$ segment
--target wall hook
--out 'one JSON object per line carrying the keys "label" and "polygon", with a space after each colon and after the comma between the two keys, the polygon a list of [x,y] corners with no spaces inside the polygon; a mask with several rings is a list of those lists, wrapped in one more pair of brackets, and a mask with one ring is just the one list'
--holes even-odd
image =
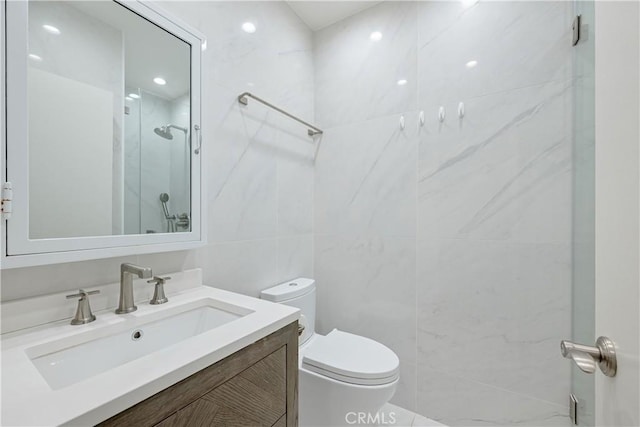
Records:
{"label": "wall hook", "polygon": [[461,120],[463,118],[465,114],[465,110],[464,103],[462,102],[460,102],[458,106],[458,116]]}
{"label": "wall hook", "polygon": [[401,115],[400,118],[399,122],[400,124],[400,129],[403,130],[405,129],[405,119],[404,115]]}
{"label": "wall hook", "polygon": [[420,111],[419,114],[419,123],[421,127],[423,127],[425,123],[425,113],[424,111]]}
{"label": "wall hook", "polygon": [[438,118],[441,123],[444,122],[446,116],[446,112],[444,106],[439,107]]}

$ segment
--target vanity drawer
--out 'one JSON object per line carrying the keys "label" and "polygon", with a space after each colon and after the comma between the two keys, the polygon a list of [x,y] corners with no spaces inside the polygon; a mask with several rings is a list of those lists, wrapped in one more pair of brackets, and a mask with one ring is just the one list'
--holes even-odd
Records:
{"label": "vanity drawer", "polygon": [[297,321],[149,398],[103,422],[99,426],[123,426],[134,425],[138,427],[149,426],[168,427],[197,426],[266,426],[289,427],[297,425],[297,396],[298,364]]}

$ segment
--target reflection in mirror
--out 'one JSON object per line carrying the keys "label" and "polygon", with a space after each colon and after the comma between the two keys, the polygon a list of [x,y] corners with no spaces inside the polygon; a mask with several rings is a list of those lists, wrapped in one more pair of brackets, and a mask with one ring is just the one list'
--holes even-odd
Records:
{"label": "reflection in mirror", "polygon": [[35,239],[175,232],[190,232],[191,188],[190,45],[115,2],[73,1],[29,1],[28,99],[29,108],[29,237]]}

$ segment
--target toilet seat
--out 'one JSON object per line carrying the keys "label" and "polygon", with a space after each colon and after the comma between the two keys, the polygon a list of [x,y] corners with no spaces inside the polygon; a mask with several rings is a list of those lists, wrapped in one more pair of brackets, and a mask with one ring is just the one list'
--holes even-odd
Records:
{"label": "toilet seat", "polygon": [[399,378],[399,360],[394,352],[382,344],[368,338],[344,332],[335,329],[325,336],[318,335],[309,346],[305,348],[302,360],[302,368],[336,380],[359,385],[380,385],[392,383]]}

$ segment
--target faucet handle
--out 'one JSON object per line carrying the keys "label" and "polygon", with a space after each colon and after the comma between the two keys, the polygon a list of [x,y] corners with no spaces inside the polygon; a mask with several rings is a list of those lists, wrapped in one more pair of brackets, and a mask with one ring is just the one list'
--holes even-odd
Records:
{"label": "faucet handle", "polygon": [[162,304],[168,302],[168,298],[165,296],[164,289],[164,285],[166,281],[171,279],[171,277],[164,277],[154,276],[153,279],[147,281],[147,283],[155,283],[155,288],[153,297],[149,303],[153,305]]}
{"label": "faucet handle", "polygon": [[76,313],[74,317],[71,321],[71,325],[79,325],[88,323],[92,322],[96,320],[96,316],[92,313],[88,297],[90,295],[98,294],[101,292],[98,290],[90,291],[88,292],[82,289],[80,289],[77,294],[66,295],[66,299],[80,298],[78,302]]}
{"label": "faucet handle", "polygon": [[171,277],[164,277],[154,276],[153,279],[147,281],[147,283],[163,284],[167,282],[165,281],[171,280]]}
{"label": "faucet handle", "polygon": [[85,298],[90,295],[100,294],[100,290],[86,291],[82,290],[84,289],[79,289],[78,293],[76,294],[67,295],[65,299],[81,298]]}

